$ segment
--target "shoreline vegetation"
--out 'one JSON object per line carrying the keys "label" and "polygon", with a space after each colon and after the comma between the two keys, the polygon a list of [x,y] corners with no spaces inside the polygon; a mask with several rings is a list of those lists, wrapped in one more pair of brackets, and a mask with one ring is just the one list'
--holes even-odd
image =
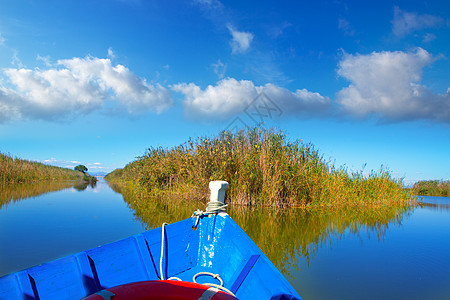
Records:
{"label": "shoreline vegetation", "polygon": [[270,129],[266,130],[254,128],[234,134],[229,132],[222,132],[213,137],[190,139],[184,144],[171,148],[151,148],[143,155],[121,169],[117,169],[105,176],[106,181],[131,188],[136,194],[162,196],[171,198],[178,197],[206,202],[209,194],[208,183],[212,180],[227,180],[230,186],[227,192],[227,203],[232,205],[311,208],[352,206],[365,207],[381,207],[395,205],[409,208],[414,201],[412,195],[404,189],[401,180],[393,178],[386,169],[364,175],[362,171],[349,173],[345,168],[337,168],[332,163],[325,161],[313,145],[304,143],[300,140],[289,141],[286,133]]}
{"label": "shoreline vegetation", "polygon": [[11,156],[0,153],[0,184],[25,183],[53,180],[77,180],[91,182],[97,181],[96,178],[85,173],[65,168],[47,165],[41,163],[13,157]]}
{"label": "shoreline vegetation", "polygon": [[450,180],[426,180],[424,181],[419,181],[415,183],[411,189],[411,191],[414,195],[423,196],[436,196],[449,197],[450,195]]}

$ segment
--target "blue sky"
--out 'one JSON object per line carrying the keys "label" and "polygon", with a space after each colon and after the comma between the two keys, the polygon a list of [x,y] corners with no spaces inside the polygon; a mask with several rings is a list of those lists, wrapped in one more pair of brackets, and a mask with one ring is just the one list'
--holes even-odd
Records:
{"label": "blue sky", "polygon": [[133,160],[151,146],[173,147],[193,137],[214,135],[225,128],[231,130],[258,125],[286,130],[290,138],[313,143],[326,159],[350,170],[378,170],[382,165],[391,170],[394,176],[404,178],[406,184],[423,179],[450,179],[450,4],[446,1],[257,1],[223,1],[213,0],[167,1],[122,0],[112,1],[31,1],[0,1],[0,151],[20,157],[67,167],[82,163],[93,172],[108,172]]}

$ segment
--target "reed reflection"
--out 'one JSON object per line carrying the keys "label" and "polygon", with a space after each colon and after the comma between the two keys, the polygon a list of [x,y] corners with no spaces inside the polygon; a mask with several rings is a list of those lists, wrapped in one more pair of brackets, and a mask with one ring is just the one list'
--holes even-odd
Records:
{"label": "reed reflection", "polygon": [[78,181],[73,184],[73,188],[78,191],[83,191],[89,186],[94,189],[96,187],[97,181]]}
{"label": "reed reflection", "polygon": [[41,182],[27,183],[3,184],[0,184],[0,208],[9,203],[19,201],[27,198],[34,197],[48,193],[65,189],[73,187],[78,182],[74,181],[45,181]]}
{"label": "reed reflection", "polygon": [[[244,230],[277,267],[280,271],[289,276],[288,269],[293,266],[298,269],[298,256],[303,256],[308,264],[318,250],[333,239],[342,237],[347,232],[358,235],[362,231],[366,232],[380,240],[384,239],[388,226],[395,224],[401,224],[402,219],[412,211],[412,206],[403,206],[354,207],[335,209],[322,209],[318,210],[258,208],[243,206],[232,206],[227,208],[228,213]],[[109,183],[112,189],[122,194],[126,202],[135,212],[137,218],[144,223],[147,229],[159,227],[164,222],[172,223],[190,217],[195,210],[205,208],[205,203],[193,200],[189,193],[165,195],[155,193],[150,195],[115,184]]]}

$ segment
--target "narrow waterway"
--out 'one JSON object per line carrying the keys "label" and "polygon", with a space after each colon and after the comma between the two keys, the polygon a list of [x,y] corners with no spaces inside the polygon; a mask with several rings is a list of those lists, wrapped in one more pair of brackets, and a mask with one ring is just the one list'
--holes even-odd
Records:
{"label": "narrow waterway", "polygon": [[[387,208],[376,210],[324,210],[316,211],[251,209],[243,207],[231,207],[227,211],[268,256],[297,290],[304,299],[450,299],[450,198],[438,197],[424,197],[423,204],[413,209],[401,211]],[[195,209],[204,207],[201,202],[188,202],[177,199],[158,199],[137,197],[130,191],[122,190],[117,187],[111,188],[101,179],[95,186],[81,185],[68,182],[62,183],[17,185],[0,187],[0,276],[119,239],[159,226],[164,222],[173,222],[189,217]]]}

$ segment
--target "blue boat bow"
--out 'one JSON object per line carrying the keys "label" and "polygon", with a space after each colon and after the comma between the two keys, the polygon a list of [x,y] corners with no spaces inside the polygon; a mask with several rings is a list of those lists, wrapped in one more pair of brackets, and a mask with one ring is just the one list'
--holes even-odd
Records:
{"label": "blue boat bow", "polygon": [[[135,235],[122,240],[91,249],[18,272],[0,278],[0,299],[79,299],[108,288],[129,283],[175,277],[185,281],[195,280],[199,283],[212,283],[220,285],[220,280],[226,289],[232,292],[239,299],[301,299],[295,290],[258,247],[227,213],[223,212],[207,213]],[[202,272],[217,274],[216,279]]]}

